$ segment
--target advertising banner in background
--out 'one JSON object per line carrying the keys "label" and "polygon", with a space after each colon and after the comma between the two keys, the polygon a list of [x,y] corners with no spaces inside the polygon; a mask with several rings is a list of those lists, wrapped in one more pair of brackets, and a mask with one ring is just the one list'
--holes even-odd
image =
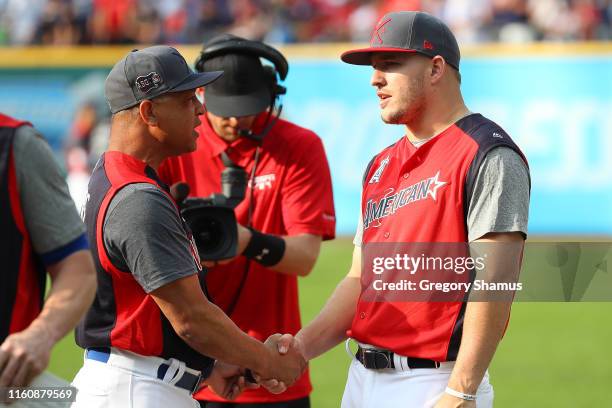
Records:
{"label": "advertising banner in background", "polygon": [[[462,62],[462,89],[468,107],[496,121],[511,135],[528,157],[532,178],[532,192],[529,229],[531,234],[612,235],[612,83],[612,53],[548,56],[483,55],[466,57]],[[375,154],[404,135],[404,127],[382,124],[375,90],[370,84],[371,68],[347,65],[327,56],[323,59],[311,58],[291,58],[283,113],[289,120],[315,131],[323,140],[331,168],[339,234],[353,235],[359,214],[362,175],[366,165]],[[64,139],[70,132],[76,110],[85,103],[93,103],[101,116],[108,115],[103,98],[103,83],[109,67],[85,68],[71,67],[68,61],[65,68],[0,68],[0,111],[32,122],[49,140],[53,148],[59,152]]]}

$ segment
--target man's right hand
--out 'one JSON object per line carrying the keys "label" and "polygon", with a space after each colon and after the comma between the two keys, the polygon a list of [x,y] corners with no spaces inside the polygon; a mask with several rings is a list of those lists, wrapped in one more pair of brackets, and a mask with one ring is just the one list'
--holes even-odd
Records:
{"label": "man's right hand", "polygon": [[287,386],[292,385],[301,375],[306,368],[307,363],[298,349],[289,348],[286,352],[280,355],[278,341],[282,336],[279,334],[274,334],[267,339],[265,343],[270,352],[270,358],[269,363],[265,372],[259,372],[255,373],[260,379],[267,380],[275,379]]}

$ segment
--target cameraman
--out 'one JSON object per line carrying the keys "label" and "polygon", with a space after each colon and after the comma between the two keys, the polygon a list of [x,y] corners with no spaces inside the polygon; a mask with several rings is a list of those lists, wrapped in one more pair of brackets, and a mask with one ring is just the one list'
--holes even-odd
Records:
{"label": "cameraman", "polygon": [[[278,117],[277,97],[285,91],[277,82],[277,75],[283,80],[289,70],[286,60],[277,50],[260,42],[246,40],[230,35],[221,35],[206,43],[195,67],[200,72],[223,70],[224,76],[206,87],[204,94],[206,113],[200,117],[202,124],[198,129],[197,150],[192,153],[169,159],[160,168],[160,177],[169,184],[184,182],[190,184],[190,197],[206,197],[221,190],[220,175],[224,168],[223,153],[235,164],[244,168],[248,175],[248,185],[244,200],[235,208],[239,234],[238,256],[229,262],[213,266],[207,276],[209,293],[214,302],[225,311],[240,328],[257,339],[264,340],[273,333],[283,332],[296,333],[300,328],[297,276],[308,276],[316,261],[322,240],[333,239],[335,235],[335,220],[330,173],[322,142],[316,134]],[[274,395],[263,389],[245,391],[236,401],[240,407],[310,407],[309,396],[312,388],[306,372],[298,381],[283,394]],[[207,408],[235,406],[205,390],[194,396]],[[273,63],[274,67],[261,64],[260,57]]]}

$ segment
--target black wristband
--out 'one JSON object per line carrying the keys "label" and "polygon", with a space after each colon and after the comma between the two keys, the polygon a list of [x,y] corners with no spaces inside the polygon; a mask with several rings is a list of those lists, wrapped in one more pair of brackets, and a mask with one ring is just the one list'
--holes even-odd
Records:
{"label": "black wristband", "polygon": [[265,234],[251,228],[248,228],[252,231],[252,236],[242,255],[259,263],[264,266],[273,266],[279,263],[284,254],[286,245],[283,238],[269,234]]}

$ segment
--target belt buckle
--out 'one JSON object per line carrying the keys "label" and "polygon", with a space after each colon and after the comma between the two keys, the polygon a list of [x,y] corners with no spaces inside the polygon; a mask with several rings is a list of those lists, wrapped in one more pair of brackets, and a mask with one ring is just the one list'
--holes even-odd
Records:
{"label": "belt buckle", "polygon": [[375,368],[378,369],[383,369],[392,368],[389,353],[381,350],[376,350],[376,354],[380,354],[381,355],[385,358],[386,362],[386,363],[385,367],[378,367],[376,364],[376,360],[374,360],[375,362]]}
{"label": "belt buckle", "polygon": [[[367,368],[372,368],[377,370],[382,369],[392,368],[390,357],[388,352],[382,350],[372,349],[362,349],[364,365]],[[384,367],[377,364],[377,359],[378,355],[384,357],[385,361]],[[368,367],[368,359],[366,358],[366,354],[372,357],[371,361],[373,367]]]}
{"label": "belt buckle", "polygon": [[360,354],[360,359],[362,363],[365,366],[367,364],[366,359],[366,349],[361,347],[359,347],[358,350],[359,356]]}

